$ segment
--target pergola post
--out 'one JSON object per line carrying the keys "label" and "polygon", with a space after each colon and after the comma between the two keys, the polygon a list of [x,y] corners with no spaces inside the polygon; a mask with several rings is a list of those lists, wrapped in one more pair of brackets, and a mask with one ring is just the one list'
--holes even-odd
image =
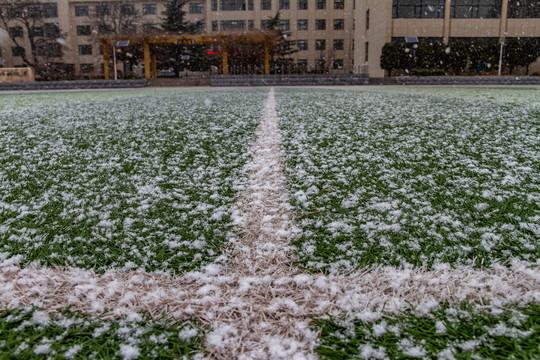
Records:
{"label": "pergola post", "polygon": [[227,75],[229,74],[228,69],[228,59],[227,48],[225,44],[226,43],[222,43],[222,73],[223,75]]}
{"label": "pergola post", "polygon": [[149,44],[145,41],[143,45],[144,49],[144,59],[145,77],[146,79],[150,79],[151,78],[151,74],[150,53]]}
{"label": "pergola post", "polygon": [[267,39],[266,38],[264,43],[265,57],[265,64],[264,62],[265,69],[264,71],[265,75],[269,75],[269,44]]}
{"label": "pergola post", "polygon": [[102,40],[102,44],[104,68],[104,76],[106,80],[109,80],[109,70],[108,57],[108,53],[107,42],[104,40]]}
{"label": "pergola post", "polygon": [[157,78],[157,62],[156,57],[157,56],[153,55],[151,57],[151,66],[152,76],[153,78]]}

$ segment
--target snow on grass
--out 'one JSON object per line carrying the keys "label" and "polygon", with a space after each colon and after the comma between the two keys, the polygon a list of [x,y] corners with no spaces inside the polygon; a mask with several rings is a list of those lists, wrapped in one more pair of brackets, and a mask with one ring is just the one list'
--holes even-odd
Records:
{"label": "snow on grass", "polygon": [[33,101],[34,107],[17,109],[18,97],[3,96],[0,100],[0,138],[0,253],[23,256],[23,264],[36,260],[46,264],[96,269],[101,272],[111,268],[158,270],[178,272],[196,268],[219,257],[221,247],[234,231],[230,217],[230,208],[244,180],[242,169],[249,156],[248,151],[258,124],[266,91],[208,91],[202,92],[113,92],[109,100],[106,93],[62,93],[21,96]]}
{"label": "snow on grass", "polygon": [[67,311],[57,314],[46,323],[42,324],[33,321],[35,314],[43,312],[34,308],[26,308],[17,310],[4,310],[0,312],[0,353],[8,358],[36,358],[35,355],[47,355],[53,358],[81,359],[96,358],[121,358],[125,359],[150,358],[162,359],[167,358],[186,358],[204,352],[202,344],[203,337],[199,325],[188,321],[181,323],[165,318],[157,320],[141,317],[134,319],[125,318],[118,320],[104,320]]}
{"label": "snow on grass", "polygon": [[[414,215],[417,210],[405,207],[407,196],[396,199],[386,176],[398,171],[388,163],[389,150],[378,159],[368,140],[364,152],[347,148],[358,145],[358,101],[373,112],[375,122],[385,122],[377,116],[378,107],[389,101],[406,106],[410,99],[418,100],[420,113],[430,105],[413,95],[359,93],[354,90],[278,90],[284,95],[277,104],[296,116],[303,111],[304,119],[281,117],[287,129],[286,150],[281,154],[288,159],[289,186],[293,189],[294,206],[306,238],[325,226],[328,233],[318,237],[336,246],[315,262],[310,257],[303,264],[333,272],[329,275],[308,273],[293,266],[298,257],[287,257],[288,241],[299,234],[291,216],[279,157],[280,137],[272,91],[268,98],[257,141],[251,151],[240,153],[244,159],[253,156],[253,160],[239,174],[250,174],[250,180],[234,179],[233,191],[243,190],[236,204],[210,216],[214,220],[232,214],[224,223],[229,232],[233,223],[243,235],[242,239],[228,235],[230,242],[224,253],[231,261],[227,264],[209,264],[196,271],[163,273],[142,267],[132,257],[117,267],[90,269],[44,267],[38,263],[29,264],[25,255],[0,250],[0,308],[19,308],[29,303],[47,310],[28,313],[30,327],[49,327],[56,323],[69,328],[78,321],[70,316],[57,320],[56,314],[69,306],[71,310],[108,318],[126,317],[119,322],[100,319],[86,334],[97,341],[112,333],[115,342],[109,346],[118,358],[164,357],[146,346],[145,330],[125,324],[144,322],[141,312],[156,319],[164,314],[181,321],[195,318],[207,325],[206,344],[209,356],[216,358],[313,358],[318,330],[323,330],[318,354],[345,357],[384,358],[390,353],[397,356],[453,358],[457,351],[471,352],[503,334],[520,340],[536,333],[529,329],[520,327],[530,311],[535,311],[540,299],[538,270],[525,252],[503,266],[488,260],[480,270],[461,260],[415,264],[409,260],[392,262],[380,255],[375,262],[363,253],[354,253],[347,241],[363,245],[354,234],[363,223],[358,210],[380,223],[372,235],[372,241],[390,242],[384,235],[399,233],[410,225],[392,220]],[[435,316],[450,303],[470,303],[469,314],[481,317],[488,311],[503,321],[483,326],[482,339],[464,336],[455,341],[450,337],[446,347],[434,349],[424,335],[416,336],[404,328],[434,318],[431,330],[436,336],[453,336],[452,322],[460,312],[459,305],[448,307],[449,320]],[[58,352],[54,338],[47,333],[34,342],[0,340],[0,348],[8,343],[10,351],[26,352],[45,351],[52,357]],[[466,206],[469,212],[486,214],[501,192],[494,188],[484,190]],[[182,101],[199,103],[207,109],[226,98],[222,92],[203,91],[196,94],[183,94]],[[139,182],[133,188],[132,197],[160,196],[165,193],[159,183]],[[199,329],[188,324],[174,331],[175,340],[187,342],[199,339]],[[368,191],[381,193],[365,201],[363,192],[356,192],[355,176],[362,175],[358,167],[366,162],[372,166],[362,170]],[[85,353],[84,341],[62,345],[65,358]],[[481,233],[482,246],[502,241],[500,232],[490,229]],[[428,189],[403,186],[404,194],[419,196],[420,205],[425,207]],[[116,228],[115,218],[98,217],[93,227],[106,231]],[[261,106],[236,105],[221,108],[230,113],[257,111]],[[166,344],[170,340],[162,328],[147,339],[153,344]],[[317,251],[319,245],[315,241],[303,243],[299,260]],[[448,225],[447,217],[424,218],[425,212],[420,211],[417,224],[441,221]],[[516,303],[523,311],[507,322],[503,316]],[[364,342],[356,340],[355,333],[374,324]],[[362,260],[368,267],[343,274],[335,270],[361,265]],[[367,171],[386,182],[378,187],[368,180]],[[123,217],[122,225],[133,228],[138,216]],[[161,94],[160,102],[178,101],[178,94]],[[518,172],[505,174],[505,183],[521,180]],[[300,153],[308,166],[302,163],[292,170],[291,163]],[[205,240],[191,239],[193,248],[204,248]],[[533,163],[524,165],[523,172],[537,174]],[[304,105],[293,108],[289,100],[296,96]],[[350,151],[357,157],[344,159],[339,150]],[[311,123],[320,125],[319,133],[309,133]],[[330,112],[324,116],[337,121],[326,123],[318,110]],[[451,96],[451,100],[463,106],[463,96]],[[505,224],[501,228],[514,232],[516,223]],[[402,140],[387,141],[398,151]],[[385,251],[398,253],[404,249],[387,246]],[[57,111],[42,104],[40,112]],[[431,146],[445,139],[427,139]],[[332,161],[322,149],[334,151]],[[312,318],[326,319],[316,321],[317,327],[310,327]],[[185,205],[199,200],[187,196]],[[342,354],[351,343],[356,349]],[[206,203],[197,205],[198,211],[204,211]],[[518,186],[502,189],[519,192]],[[525,226],[534,230],[534,219]],[[22,205],[22,212],[30,211],[30,206]],[[324,329],[339,326],[329,334]],[[361,120],[369,124],[368,113]],[[518,349],[515,354],[531,355]],[[153,130],[149,127],[143,132],[145,136]],[[419,251],[427,256],[434,255],[428,251]],[[522,111],[532,112],[530,104]],[[331,146],[337,140],[341,149]],[[427,122],[422,127],[433,130]],[[510,104],[505,99],[500,107]],[[333,136],[321,136],[330,131]],[[251,96],[260,97],[256,90]]]}
{"label": "snow on grass", "polygon": [[449,360],[479,358],[485,359],[530,358],[537,358],[540,354],[538,343],[540,336],[540,305],[533,303],[525,307],[513,306],[496,313],[473,311],[467,303],[456,304],[446,303],[439,308],[426,314],[407,312],[400,315],[381,315],[371,321],[365,321],[346,319],[321,319],[314,321],[321,333],[317,352],[321,359],[382,359],[427,358]]}
{"label": "snow on grass", "polygon": [[427,89],[409,91],[389,89],[280,89],[276,94],[283,133],[284,151],[291,200],[303,231],[302,238],[294,242],[302,265],[314,271],[335,271],[380,264],[402,267],[432,267],[443,264],[478,266],[515,263],[538,264],[540,229],[540,107],[535,90],[514,90],[512,99],[505,98],[502,91],[483,90],[481,96],[493,95],[493,101],[479,101],[480,95],[467,97],[477,89],[438,89],[431,95]]}

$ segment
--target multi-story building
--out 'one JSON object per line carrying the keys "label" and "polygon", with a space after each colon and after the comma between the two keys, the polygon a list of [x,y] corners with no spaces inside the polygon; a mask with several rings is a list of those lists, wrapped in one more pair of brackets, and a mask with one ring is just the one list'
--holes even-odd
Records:
{"label": "multi-story building", "polygon": [[[185,7],[186,19],[193,22],[200,21],[204,24],[204,32],[210,34],[223,32],[264,29],[268,20],[280,12],[280,29],[290,34],[289,40],[294,40],[298,51],[292,55],[294,62],[310,71],[321,71],[333,73],[368,73],[373,77],[383,77],[384,73],[379,64],[382,47],[387,42],[408,37],[436,39],[442,41],[494,38],[502,42],[509,37],[531,37],[540,38],[540,0],[318,0],[189,0]],[[165,9],[166,0],[42,0],[39,26],[34,29],[37,35],[59,30],[59,42],[63,47],[62,59],[58,58],[59,51],[48,51],[49,61],[63,62],[69,71],[77,75],[98,76],[103,73],[103,62],[100,45],[95,39],[104,32],[96,22],[96,16],[108,16],[116,5],[123,17],[134,17],[127,23],[119,23],[115,26],[146,32],[160,27]],[[29,50],[27,29],[11,21],[7,27],[0,24],[0,58],[4,66],[23,66],[21,53]],[[14,34],[20,37],[18,47],[9,37]]]}
{"label": "multi-story building", "polygon": [[[186,19],[193,22],[202,21],[206,33],[215,33],[231,31],[264,29],[270,18],[280,13],[280,29],[290,34],[289,40],[294,40],[299,51],[292,56],[297,64],[311,70],[327,71],[334,73],[348,73],[352,71],[353,37],[353,0],[192,0],[186,6]],[[95,75],[101,73],[103,64],[100,54],[100,47],[95,37],[103,32],[97,28],[95,18],[97,13],[107,11],[105,7],[121,2],[123,12],[128,13],[133,10],[139,17],[131,26],[142,28],[145,32],[160,26],[165,9],[165,0],[112,0],[108,1],[76,0],[58,0],[54,2],[43,2],[42,6],[52,9],[42,19],[42,26],[56,25],[64,36],[61,41],[64,48],[62,61],[78,75]],[[1,55],[5,66],[22,66],[23,62],[20,53],[29,49],[27,38],[27,30],[22,28],[13,21],[7,29],[0,29]],[[15,28],[21,32],[21,40],[26,45],[18,46],[11,41],[7,33]]]}
{"label": "multi-story building", "polygon": [[384,73],[379,63],[382,48],[387,42],[408,37],[415,37],[420,40],[433,39],[447,43],[453,40],[468,41],[483,39],[495,39],[501,42],[510,37],[529,38],[540,38],[540,0],[395,0],[391,1],[371,0],[358,1],[354,16],[358,22],[354,36],[356,46],[354,56],[356,67],[355,72],[363,71],[369,73],[371,77],[383,77]]}

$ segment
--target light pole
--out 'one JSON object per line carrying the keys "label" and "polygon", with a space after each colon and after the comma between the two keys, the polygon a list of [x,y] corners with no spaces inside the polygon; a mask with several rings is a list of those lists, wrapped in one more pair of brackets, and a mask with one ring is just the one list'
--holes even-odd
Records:
{"label": "light pole", "polygon": [[498,76],[501,76],[502,69],[503,57],[504,45],[505,41],[503,40],[501,41],[500,52],[499,61]]}
{"label": "light pole", "polygon": [[116,41],[113,46],[113,57],[114,71],[115,81],[117,81],[117,70],[116,53]]}

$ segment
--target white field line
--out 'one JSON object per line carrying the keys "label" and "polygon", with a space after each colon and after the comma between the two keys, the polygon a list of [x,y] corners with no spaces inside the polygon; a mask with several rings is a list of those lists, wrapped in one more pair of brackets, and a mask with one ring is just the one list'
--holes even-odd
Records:
{"label": "white field line", "polygon": [[89,270],[44,268],[37,265],[21,268],[19,264],[20,256],[0,260],[0,309],[13,308],[32,304],[56,313],[71,305],[71,310],[102,316],[105,310],[112,310],[105,316],[114,317],[144,311],[158,318],[165,313],[177,319],[196,318],[213,328],[206,341],[211,357],[221,359],[291,359],[314,358],[314,348],[317,335],[309,329],[311,318],[327,315],[357,317],[366,320],[379,316],[382,308],[387,312],[399,312],[414,306],[417,311],[428,311],[447,301],[487,301],[478,307],[488,308],[510,303],[521,304],[540,301],[540,268],[510,267],[497,266],[482,270],[462,266],[454,268],[442,266],[434,270],[400,270],[389,267],[377,267],[345,275],[328,276],[304,273],[291,265],[288,241],[297,233],[287,200],[284,177],[281,170],[280,137],[273,90],[271,90],[253,149],[253,160],[248,166],[250,177],[244,193],[233,210],[233,217],[243,231],[242,239],[234,242],[229,250],[230,266],[210,265],[199,272],[192,272],[179,276],[112,270],[100,276]]}

